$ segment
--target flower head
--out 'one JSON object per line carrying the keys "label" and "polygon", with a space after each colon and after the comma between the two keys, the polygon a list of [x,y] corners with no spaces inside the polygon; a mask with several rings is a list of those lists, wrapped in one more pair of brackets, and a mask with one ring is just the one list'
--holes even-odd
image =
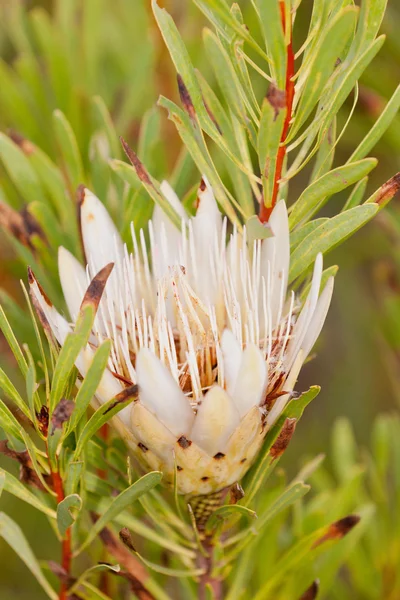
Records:
{"label": "flower head", "polygon": [[115,416],[115,424],[144,467],[163,470],[166,483],[173,484],[175,468],[179,493],[205,494],[219,490],[241,479],[262,446],[265,434],[282,412],[290,398],[301,367],[318,337],[327,313],[333,289],[333,278],[329,279],[321,293],[322,255],[316,258],[310,290],[303,307],[292,292],[287,296],[290,250],[287,213],[284,201],[277,203],[270,218],[271,237],[249,243],[245,230],[229,229],[227,219],[221,216],[209,183],[203,178],[199,189],[197,214],[190,219],[167,182],[162,183],[163,193],[183,221],[179,231],[157,205],[147,231],[132,232],[133,253],[129,253],[103,204],[89,191],[85,189],[80,207],[81,230],[87,264],[86,269],[64,248],[59,249],[59,270],[62,287],[70,315],[70,321],[65,320],[48,301],[35,278],[31,279],[31,294],[61,346],[77,317],[88,285],[100,277],[108,277],[98,308],[89,344],[78,359],[77,366],[84,377],[95,349],[105,338],[112,340],[111,356],[96,395],[98,401],[105,402],[123,390],[126,385],[138,384],[138,399]]}

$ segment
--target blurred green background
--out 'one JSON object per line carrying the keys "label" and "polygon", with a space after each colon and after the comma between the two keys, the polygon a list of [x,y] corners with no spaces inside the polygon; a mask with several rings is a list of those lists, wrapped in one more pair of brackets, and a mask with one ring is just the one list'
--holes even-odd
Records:
{"label": "blurred green background", "polygon": [[[159,94],[177,99],[175,71],[152,17],[149,1],[143,0],[82,0],[38,1],[0,0],[0,130],[5,131],[11,129],[23,134],[50,153],[57,151],[50,131],[51,111],[60,107],[68,117],[79,137],[78,142],[90,157],[89,132],[85,128],[90,96],[98,94],[102,96],[111,113],[118,134],[126,136],[135,148],[138,140],[140,119],[145,111],[155,105]],[[376,220],[327,258],[327,263],[340,265],[333,302],[324,331],[316,349],[317,357],[303,369],[297,390],[305,390],[310,384],[321,384],[322,391],[301,422],[282,463],[292,474],[299,467],[299,456],[322,452],[329,453],[329,440],[334,421],[339,416],[347,416],[352,421],[358,442],[363,445],[369,442],[373,420],[377,414],[397,410],[399,399],[397,336],[389,334],[400,327],[396,273],[400,242],[385,215],[381,213]],[[335,165],[344,162],[369,128],[398,84],[400,73],[400,6],[397,0],[390,0],[382,31],[388,35],[386,43],[361,80],[360,96],[354,117],[339,145]],[[45,596],[16,555],[0,540],[0,599],[39,600]],[[188,0],[165,0],[162,4],[174,17],[196,66],[212,80],[201,42],[202,15]],[[25,531],[38,557],[57,557],[58,545],[50,536],[44,517],[6,494],[1,501],[2,509],[15,518]],[[400,119],[399,115],[372,154],[380,160],[370,179],[371,192],[400,169]],[[22,276],[6,238],[0,238],[0,286],[16,297],[20,297],[16,276]],[[168,149],[159,161],[160,177],[169,175],[179,152],[179,140],[165,114],[161,112],[161,145]],[[31,50],[24,36],[27,30],[32,34],[33,50],[38,59],[36,76],[30,80],[26,76],[31,59]],[[63,2],[73,1],[78,7],[76,22],[63,23]],[[48,84],[52,69],[64,71],[59,88],[53,91]],[[69,45],[74,60],[67,64],[64,60],[58,36]],[[10,114],[23,115],[27,130],[19,132],[18,123],[9,118]],[[12,367],[5,345],[0,339],[2,362]],[[35,114],[35,102],[42,95],[45,108],[40,114]],[[38,31],[46,31],[47,45],[39,42]],[[351,99],[342,114],[342,126],[351,107]],[[311,5],[311,0],[303,0],[305,17]],[[299,177],[294,181],[299,190],[305,181]],[[300,20],[296,25],[300,35],[305,24]],[[0,167],[0,181],[6,185],[4,174]],[[296,187],[291,187],[291,197],[296,197]],[[396,199],[390,209],[396,215]],[[345,198],[337,197],[334,202],[343,203]],[[153,152],[161,154],[156,143]],[[334,203],[328,210],[338,210]],[[69,86],[73,78],[74,90]],[[13,468],[9,460],[6,468]]]}

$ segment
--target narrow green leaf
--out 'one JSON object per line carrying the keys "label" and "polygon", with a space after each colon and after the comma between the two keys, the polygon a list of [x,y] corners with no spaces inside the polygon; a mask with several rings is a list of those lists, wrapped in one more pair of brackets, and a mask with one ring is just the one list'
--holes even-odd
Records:
{"label": "narrow green leaf", "polygon": [[2,369],[0,369],[0,387],[3,391],[15,404],[22,413],[29,419],[31,419],[31,414],[28,407],[24,401],[11,381]]}
{"label": "narrow green leaf", "polygon": [[114,565],[104,563],[100,563],[85,570],[77,579],[74,583],[68,590],[68,595],[73,597],[74,592],[79,590],[79,588],[91,575],[95,575],[100,572],[111,571],[118,574],[121,570],[120,566],[118,564]]}
{"label": "narrow green leaf", "polygon": [[356,60],[349,63],[347,60],[338,67],[339,71],[332,86],[328,84],[314,119],[306,129],[293,143],[288,146],[288,153],[296,147],[306,138],[313,140],[319,134],[319,143],[320,143],[328,128],[333,116],[337,114],[346,99],[353,89],[364,70],[379,51],[383,44],[385,37],[380,35]]}
{"label": "narrow green leaf", "polygon": [[359,181],[354,187],[345,204],[341,212],[344,212],[361,204],[368,182],[369,177],[365,177]]}
{"label": "narrow green leaf", "polygon": [[233,112],[243,125],[247,125],[247,118],[245,105],[242,90],[242,88],[229,56],[218,37],[213,32],[206,28],[203,32],[203,40],[206,51],[215,74],[216,79],[224,97],[226,104]]}
{"label": "narrow green leaf", "polygon": [[321,225],[329,220],[327,217],[320,217],[307,222],[297,227],[292,231],[290,233],[290,245],[292,254],[297,245],[313,231]]}
{"label": "narrow green leaf", "polygon": [[233,517],[239,517],[243,516],[250,520],[257,518],[257,515],[255,511],[251,510],[245,506],[238,504],[232,505],[225,505],[218,508],[214,511],[207,522],[206,531],[211,533],[213,530],[221,521],[228,520]]}
{"label": "narrow green leaf", "polygon": [[158,472],[150,472],[142,477],[118,495],[112,502],[108,509],[103,513],[90,530],[89,534],[81,546],[76,552],[76,555],[82,552],[96,537],[99,533],[108,523],[116,518],[119,513],[139,499],[142,495],[147,493],[161,482],[162,477],[162,473]]}
{"label": "narrow green leaf", "polygon": [[370,150],[374,147],[389,127],[395,117],[398,113],[400,106],[400,84],[396,89],[391,98],[382,112],[378,119],[348,160],[348,163],[353,162],[362,158],[368,154]]}
{"label": "narrow green leaf", "polygon": [[207,132],[215,128],[208,115],[204,104],[199,84],[187,50],[178,30],[172,18],[165,9],[160,8],[157,4],[156,0],[152,0],[152,6],[155,18],[175,66],[177,72],[182,78],[189,93],[202,127]]}
{"label": "narrow green leaf", "polygon": [[29,204],[28,209],[29,212],[39,224],[45,235],[46,240],[51,248],[57,248],[61,245],[65,245],[65,240],[63,232],[57,219],[48,203],[44,201],[34,201]]}
{"label": "narrow green leaf", "polygon": [[158,573],[171,577],[183,578],[188,577],[192,578],[197,577],[205,573],[203,568],[185,569],[176,569],[163,566],[150,561],[146,559],[140,554],[137,552],[135,552],[136,556],[151,570]]}
{"label": "narrow green leaf", "polygon": [[0,535],[6,542],[16,553],[25,564],[34,576],[45,592],[47,596],[53,600],[57,600],[58,596],[49,583],[43,574],[41,570],[38,562],[20,527],[9,517],[5,513],[0,513]]}
{"label": "narrow green leaf", "polygon": [[285,37],[283,29],[279,3],[275,0],[256,0],[255,5],[257,6],[262,30],[270,63],[271,74],[276,83],[277,87],[283,91],[285,87],[287,55],[286,50]]}
{"label": "narrow green leaf", "polygon": [[318,45],[315,49],[313,60],[303,74],[301,74],[297,85],[302,87],[300,99],[291,128],[288,138],[292,140],[310,115],[313,109],[319,100],[326,84],[331,75],[338,57],[340,58],[345,47],[353,32],[356,22],[358,11],[357,7],[349,6],[345,8],[332,19],[319,37]]}
{"label": "narrow green leaf", "polygon": [[91,439],[96,432],[100,428],[119,412],[129,405],[133,400],[133,396],[124,401],[120,402],[113,398],[101,405],[94,413],[84,427],[79,437],[75,451],[74,460],[79,460],[80,455],[88,441]]}
{"label": "narrow green leaf", "polygon": [[53,113],[53,120],[54,128],[58,145],[69,180],[71,190],[75,191],[79,184],[83,183],[84,179],[82,162],[77,141],[72,128],[66,117],[61,111],[57,109]]}
{"label": "narrow green leaf", "polygon": [[263,190],[264,202],[267,207],[272,206],[272,198],[275,179],[276,161],[286,115],[286,108],[280,107],[274,94],[266,97],[263,102],[261,119],[257,143],[259,159],[259,164],[263,182]]}
{"label": "narrow green leaf", "polygon": [[43,196],[43,190],[39,180],[36,174],[24,153],[11,139],[4,134],[0,132],[0,157],[7,172],[21,196],[26,203],[35,200],[40,200]]}
{"label": "narrow green leaf", "polygon": [[68,423],[67,428],[66,435],[75,430],[81,418],[82,418],[91,402],[98,387],[107,364],[108,359],[111,347],[111,340],[106,340],[96,351],[93,357],[92,361],[75,398],[75,408]]}
{"label": "narrow green leaf", "polygon": [[100,96],[95,96],[91,99],[93,115],[96,127],[102,129],[106,134],[113,158],[121,158],[121,146],[113,123],[112,118],[104,101]]}
{"label": "narrow green leaf", "polygon": [[120,160],[112,160],[110,163],[111,168],[126,182],[136,187],[138,181],[145,189],[152,200],[159,205],[172,222],[180,229],[181,227],[181,220],[169,202],[164,196],[161,191],[159,182],[152,177],[148,173],[145,182],[144,180],[140,181],[134,167]]}
{"label": "narrow green leaf", "polygon": [[357,162],[341,166],[327,173],[315,181],[301,194],[299,198],[291,208],[291,212],[289,218],[290,229],[304,220],[310,218],[323,206],[330,196],[337,193],[358,181],[367,175],[377,164],[377,160],[372,158],[367,158]]}
{"label": "narrow green leaf", "polygon": [[15,477],[11,473],[0,470],[0,474],[4,477],[4,490],[23,501],[52,518],[56,519],[56,512],[45,504],[26,487]]}
{"label": "narrow green leaf", "polygon": [[67,529],[76,521],[76,515],[81,509],[82,505],[82,501],[81,497],[77,494],[72,494],[65,497],[57,506],[57,526],[60,534],[64,539]]}
{"label": "narrow green leaf", "polygon": [[49,409],[50,415],[58,403],[61,399],[76,361],[79,354],[86,344],[92,328],[94,316],[94,312],[91,306],[86,306],[82,311],[77,320],[74,331],[68,335],[62,347],[56,363],[53,377]]}
{"label": "narrow green leaf", "polygon": [[310,184],[331,170],[335,154],[336,133],[337,119],[334,117],[322,139],[320,146],[318,150],[310,179]]}
{"label": "narrow green leaf", "polygon": [[245,496],[242,502],[242,505],[249,506],[258,492],[262,488],[268,474],[267,469],[270,459],[270,450],[277,438],[287,418],[300,418],[305,408],[318,394],[321,389],[317,386],[313,386],[308,391],[303,393],[299,398],[291,401],[287,406],[283,413],[273,427],[268,431],[261,451],[245,480]]}
{"label": "narrow green leaf", "polygon": [[227,35],[227,29],[236,34],[245,41],[265,60],[269,63],[269,58],[249,33],[246,27],[239,22],[232,14],[227,3],[223,0],[194,0],[195,3],[202,11],[214,24],[218,29],[222,35]]}
{"label": "narrow green leaf", "polygon": [[83,461],[72,461],[68,464],[66,476],[65,491],[66,495],[70,495],[76,493],[79,487],[79,482],[83,471],[84,463]]}
{"label": "narrow green leaf", "polygon": [[291,257],[291,263],[289,277],[289,283],[292,282],[306,270],[314,261],[319,252],[326,253],[339,244],[374,217],[379,209],[379,205],[371,204],[359,206],[333,217],[313,231],[296,247]]}

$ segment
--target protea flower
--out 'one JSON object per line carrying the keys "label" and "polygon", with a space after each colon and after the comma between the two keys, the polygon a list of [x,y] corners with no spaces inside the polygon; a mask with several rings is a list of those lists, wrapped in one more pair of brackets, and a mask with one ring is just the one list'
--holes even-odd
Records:
{"label": "protea flower", "polygon": [[240,480],[248,469],[261,447],[266,433],[282,412],[292,393],[300,370],[321,331],[330,303],[334,278],[329,279],[321,293],[322,255],[316,258],[309,295],[302,307],[293,292],[287,296],[290,249],[287,213],[284,200],[277,203],[270,218],[271,237],[249,243],[244,229],[240,232],[221,216],[209,183],[203,178],[199,190],[196,216],[189,218],[174,192],[165,181],[161,191],[182,219],[181,231],[173,225],[157,205],[148,227],[149,249],[146,244],[145,233],[132,231],[133,253],[129,254],[103,204],[89,190],[84,190],[80,207],[80,223],[87,264],[86,269],[64,248],[59,248],[59,274],[71,321],[64,319],[48,301],[37,281],[31,276],[31,294],[61,346],[79,313],[82,299],[89,284],[96,277],[108,277],[87,349],[79,358],[77,368],[85,375],[95,348],[106,338],[112,339],[112,350],[108,365],[96,394],[97,400],[103,402],[113,398],[128,385],[138,384],[138,398],[115,417],[116,426],[144,468],[163,470],[165,483],[172,485],[176,471],[179,493],[198,495],[212,493]]}

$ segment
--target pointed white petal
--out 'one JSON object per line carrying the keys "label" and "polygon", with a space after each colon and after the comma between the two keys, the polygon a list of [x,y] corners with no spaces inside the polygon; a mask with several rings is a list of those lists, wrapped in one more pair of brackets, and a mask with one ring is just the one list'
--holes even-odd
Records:
{"label": "pointed white petal", "polygon": [[[161,191],[165,197],[169,202],[176,212],[182,219],[187,220],[187,215],[183,206],[177,195],[173,189],[168,182],[164,180],[160,186]],[[157,204],[154,210],[155,211],[160,208]]]}
{"label": "pointed white petal", "polygon": [[80,308],[81,303],[88,285],[88,281],[84,267],[80,263],[68,250],[63,247],[59,247],[58,256],[58,265],[61,284],[64,296],[72,321],[76,321]]}
{"label": "pointed white petal", "polygon": [[123,256],[123,245],[120,236],[116,227],[102,202],[91,192],[87,189],[84,190],[84,198],[81,204],[80,211],[82,235],[86,258],[89,265],[93,270],[92,276],[110,262],[118,262]]}
{"label": "pointed white petal", "polygon": [[230,330],[225,329],[221,337],[221,347],[223,359],[223,368],[225,384],[228,394],[232,394],[234,389],[240,366],[242,355],[242,349],[234,334]]}
{"label": "pointed white petal", "polygon": [[208,391],[199,407],[190,436],[191,440],[212,456],[224,450],[227,441],[230,436],[239,423],[239,414],[232,400],[226,392],[220,386],[214,386]]}
{"label": "pointed white petal", "polygon": [[196,215],[192,220],[194,238],[196,249],[196,268],[198,273],[197,292],[201,299],[206,304],[215,304],[217,291],[213,273],[213,268],[215,267],[216,249],[220,241],[222,226],[222,217],[217,205],[212,189],[206,178],[203,176],[198,193],[198,199],[199,203]]}
{"label": "pointed white petal", "polygon": [[41,312],[40,319],[44,328],[50,329],[56,339],[61,346],[64,342],[66,337],[72,330],[71,326],[68,323],[58,312],[44,293],[32,272],[30,270],[29,275],[30,292],[32,296],[32,300],[35,306],[36,310]]}
{"label": "pointed white petal", "polygon": [[267,368],[262,354],[258,347],[253,344],[249,344],[243,352],[240,366],[233,395],[233,399],[239,412],[241,418],[253,407],[259,405],[263,398],[265,393],[267,382]]}
{"label": "pointed white petal", "polygon": [[271,214],[269,224],[274,235],[263,240],[261,248],[261,272],[267,284],[267,289],[269,289],[269,300],[270,304],[273,330],[276,325],[286,297],[289,268],[290,254],[290,243],[287,210],[285,201],[281,200],[275,207]]}
{"label": "pointed white petal", "polygon": [[320,252],[316,257],[310,290],[302,310],[293,329],[285,358],[285,369],[290,370],[299,351],[303,344],[303,341],[310,325],[317,304],[322,274],[323,264],[322,254]]}
{"label": "pointed white petal", "polygon": [[[273,210],[269,220],[269,224],[274,234],[276,241],[276,249],[274,271],[274,277],[281,281],[283,280],[283,295],[286,297],[287,282],[289,269],[290,251],[290,247],[289,228],[287,210],[285,200],[280,200]],[[281,285],[279,282],[278,288],[280,291]]]}
{"label": "pointed white petal", "polygon": [[154,413],[165,426],[176,435],[187,435],[192,426],[194,418],[194,414],[189,402],[168,370],[156,356],[148,348],[142,348],[137,355],[136,364],[136,369],[139,388],[139,392],[140,402],[147,408]]}
{"label": "pointed white petal", "polygon": [[334,277],[330,277],[327,282],[323,291],[318,300],[316,308],[313,314],[311,322],[302,344],[302,348],[304,355],[304,359],[306,358],[314,345],[321,331],[327,315],[332,297],[334,285]]}

